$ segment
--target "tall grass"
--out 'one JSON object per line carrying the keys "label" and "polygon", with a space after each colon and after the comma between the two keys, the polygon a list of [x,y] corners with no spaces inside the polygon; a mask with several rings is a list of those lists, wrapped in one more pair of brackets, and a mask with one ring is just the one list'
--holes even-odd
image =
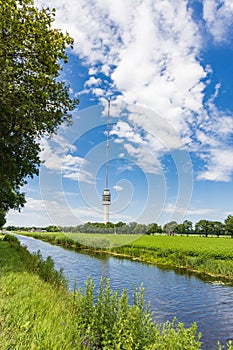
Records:
{"label": "tall grass", "polygon": [[233,240],[230,238],[216,238],[194,237],[188,237],[156,235],[154,236],[144,236],[133,242],[127,245],[115,248],[114,251],[120,254],[126,255],[130,257],[136,258],[149,263],[160,264],[173,267],[184,268],[188,270],[197,272],[225,279],[229,280],[233,280]]}
{"label": "tall grass", "polygon": [[16,233],[31,237],[49,242],[53,244],[61,245],[78,249],[81,248],[107,249],[111,249],[111,248],[123,245],[128,244],[138,239],[142,235],[136,234],[98,234],[72,233],[50,232],[31,232],[19,231]]}

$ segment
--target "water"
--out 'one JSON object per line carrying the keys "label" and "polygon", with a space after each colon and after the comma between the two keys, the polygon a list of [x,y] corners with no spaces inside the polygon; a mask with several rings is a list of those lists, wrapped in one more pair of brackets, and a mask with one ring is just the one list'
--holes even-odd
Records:
{"label": "water", "polygon": [[54,260],[56,269],[63,268],[63,271],[69,281],[70,289],[76,283],[78,287],[85,287],[85,282],[90,275],[97,286],[101,277],[102,276],[110,278],[112,289],[121,289],[126,288],[130,296],[133,290],[133,285],[139,288],[142,283],[145,289],[145,297],[146,301],[150,302],[150,307],[154,314],[155,320],[159,322],[171,321],[175,316],[178,321],[182,322],[188,327],[194,322],[198,324],[198,329],[202,334],[203,349],[208,350],[217,349],[216,344],[218,339],[223,344],[228,340],[233,338],[233,287],[219,283],[201,280],[197,276],[188,274],[180,274],[172,270],[164,269],[138,262],[125,259],[121,259],[107,255],[85,254],[67,250],[32,238],[21,236],[17,236],[20,240],[22,244],[25,244],[30,252],[35,252],[39,250],[44,257],[51,256]]}

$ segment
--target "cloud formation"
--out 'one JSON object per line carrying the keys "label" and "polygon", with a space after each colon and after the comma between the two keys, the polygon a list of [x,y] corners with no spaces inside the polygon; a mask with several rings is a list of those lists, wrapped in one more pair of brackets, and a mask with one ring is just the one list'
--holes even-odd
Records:
{"label": "cloud formation", "polygon": [[43,166],[49,170],[58,172],[62,173],[62,177],[73,180],[77,180],[80,182],[93,183],[93,175],[89,172],[84,169],[87,161],[80,157],[67,153],[68,151],[75,152],[75,146],[70,144],[69,142],[59,135],[55,135],[51,140],[41,139],[41,146],[42,150],[40,156],[41,161],[43,162]]}
{"label": "cloud formation", "polygon": [[233,23],[233,2],[230,0],[225,0],[221,1],[217,0],[203,0],[203,17],[206,22],[207,27],[209,31],[213,37],[216,42],[218,43],[229,40],[228,32],[231,28]]}
{"label": "cloud formation", "polygon": [[[167,151],[185,146],[189,151],[201,156],[205,163],[205,169],[201,169],[197,179],[207,179],[217,181],[228,181],[233,171],[233,166],[222,164],[227,174],[215,170],[219,163],[218,149],[222,149],[225,155],[229,155],[227,140],[232,134],[232,128],[227,128],[226,123],[231,126],[233,122],[232,113],[227,114],[216,107],[213,101],[206,98],[206,89],[210,83],[213,73],[212,68],[202,62],[202,50],[206,43],[202,33],[208,33],[215,43],[227,42],[232,25],[233,17],[233,5],[231,0],[201,0],[199,3],[202,8],[202,18],[194,21],[194,11],[189,0],[167,0],[161,1],[139,0],[120,0],[116,2],[109,0],[44,0],[35,0],[37,5],[55,7],[57,12],[55,25],[70,33],[75,40],[75,52],[89,68],[89,77],[84,85],[86,93],[90,91],[99,101],[109,93],[115,96],[115,102],[141,105],[155,112],[163,119],[170,123],[176,133],[166,135],[168,144]],[[131,123],[156,135],[157,131],[154,116],[139,119],[136,115],[131,115]],[[154,138],[147,138],[147,147],[154,149]],[[128,137],[128,151],[132,153],[133,147],[132,142]],[[222,87],[217,83],[214,99]],[[143,155],[134,151],[134,156],[141,160]],[[120,138],[123,125],[118,125],[118,133]],[[163,145],[157,143],[158,152],[164,149]],[[142,140],[138,134],[138,146]],[[216,128],[219,123],[220,127],[217,135]],[[177,143],[177,134],[181,142]],[[215,173],[210,177],[209,172]]]}

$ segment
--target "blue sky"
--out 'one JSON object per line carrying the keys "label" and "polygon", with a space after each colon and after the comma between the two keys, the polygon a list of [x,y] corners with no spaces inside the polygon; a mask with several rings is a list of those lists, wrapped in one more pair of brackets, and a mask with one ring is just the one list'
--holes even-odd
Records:
{"label": "blue sky", "polygon": [[7,223],[22,226],[46,226],[52,224],[66,226],[73,226],[88,221],[103,221],[101,197],[105,184],[105,159],[107,108],[107,99],[111,98],[111,115],[109,165],[109,186],[112,196],[110,220],[114,222],[120,221],[148,223],[155,222],[162,224],[174,220],[178,222],[188,219],[195,223],[201,219],[224,221],[227,215],[233,214],[233,82],[233,0],[119,0],[115,2],[108,0],[35,0],[37,6],[55,7],[57,11],[54,26],[70,33],[75,41],[74,50],[69,53],[70,62],[62,68],[61,78],[70,85],[70,94],[80,99],[80,104],[74,113],[72,126],[62,126],[51,140],[45,139],[41,141],[41,158],[44,162],[41,168],[39,177],[29,181],[25,188],[27,204],[20,213],[12,211],[7,214]]}

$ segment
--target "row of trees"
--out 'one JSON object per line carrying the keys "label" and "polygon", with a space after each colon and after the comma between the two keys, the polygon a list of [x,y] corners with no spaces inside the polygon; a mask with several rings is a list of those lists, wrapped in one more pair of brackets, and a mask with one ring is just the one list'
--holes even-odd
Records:
{"label": "row of trees", "polygon": [[26,230],[35,231],[35,230],[51,232],[65,232],[98,233],[105,233],[128,234],[150,234],[165,233],[170,235],[177,234],[183,234],[187,235],[192,234],[198,234],[207,236],[210,235],[214,235],[218,236],[223,235],[229,235],[233,236],[233,216],[229,215],[225,220],[224,223],[217,221],[212,221],[203,219],[199,221],[194,225],[191,221],[187,220],[179,224],[175,221],[168,222],[162,227],[156,223],[152,223],[147,225],[134,222],[126,223],[121,221],[117,223],[108,222],[107,224],[96,222],[92,223],[88,222],[84,224],[73,227],[68,227],[50,226],[43,228],[30,228],[10,226],[6,227],[6,230]]}
{"label": "row of trees", "polygon": [[163,230],[164,231],[169,234],[202,234],[206,236],[211,235],[218,235],[216,236],[225,235],[229,235],[233,236],[233,216],[229,215],[225,220],[224,223],[223,223],[219,221],[214,221],[203,219],[199,220],[194,226],[191,221],[187,220],[180,224],[178,224],[174,221],[171,222],[164,225]]}

